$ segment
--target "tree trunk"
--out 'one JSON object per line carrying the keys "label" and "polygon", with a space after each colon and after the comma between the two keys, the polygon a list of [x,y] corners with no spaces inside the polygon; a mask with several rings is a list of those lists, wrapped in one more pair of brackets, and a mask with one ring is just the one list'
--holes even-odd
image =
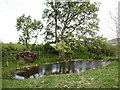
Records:
{"label": "tree trunk", "polygon": [[27,51],[31,51],[31,48],[30,50],[29,46],[27,42],[26,45]]}
{"label": "tree trunk", "polygon": [[55,9],[54,7],[55,15],[55,42],[58,42],[57,31],[58,27],[57,29],[57,4],[56,6],[57,2],[55,2]]}
{"label": "tree trunk", "polygon": [[38,37],[38,33],[37,33],[34,44],[32,44],[31,49],[31,51],[33,51],[35,46],[37,42]]}
{"label": "tree trunk", "polygon": [[64,59],[65,57],[65,53],[63,51],[59,51],[59,58]]}

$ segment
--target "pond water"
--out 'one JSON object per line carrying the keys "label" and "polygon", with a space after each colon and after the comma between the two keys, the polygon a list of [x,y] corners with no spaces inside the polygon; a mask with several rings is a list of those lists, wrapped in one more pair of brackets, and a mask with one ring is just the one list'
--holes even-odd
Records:
{"label": "pond water", "polygon": [[83,71],[94,69],[99,67],[104,66],[110,63],[111,62],[105,61],[85,61],[79,60],[81,61],[73,61],[58,63],[54,64],[50,64],[42,65],[38,66],[26,67],[19,69],[17,69],[13,72],[15,73],[10,74],[12,75],[12,78],[21,79],[34,78],[41,77],[49,75],[59,74],[74,73],[85,72]]}

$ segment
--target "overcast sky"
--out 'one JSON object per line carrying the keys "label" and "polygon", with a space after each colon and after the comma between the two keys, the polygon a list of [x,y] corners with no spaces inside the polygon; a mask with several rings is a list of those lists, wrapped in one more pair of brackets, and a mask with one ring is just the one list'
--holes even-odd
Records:
{"label": "overcast sky", "polygon": [[[19,33],[16,29],[15,24],[16,26],[16,19],[22,15],[23,14],[27,15],[31,15],[32,19],[34,19],[41,20],[42,14],[42,12],[45,7],[43,4],[43,2],[46,0],[0,0],[0,40],[2,40],[2,42],[7,43],[11,42],[16,43],[18,42],[19,34]],[[100,11],[98,12],[100,20],[100,30],[99,34],[104,36],[105,37],[109,38],[107,39],[112,39],[116,37],[115,28],[114,22],[111,20],[109,12],[110,12],[115,16],[117,12],[115,11],[118,11],[114,8],[117,8],[117,4],[119,0],[91,0],[93,3],[93,1],[97,1],[101,3],[100,6]],[[43,42],[43,38],[39,38],[39,43]]]}

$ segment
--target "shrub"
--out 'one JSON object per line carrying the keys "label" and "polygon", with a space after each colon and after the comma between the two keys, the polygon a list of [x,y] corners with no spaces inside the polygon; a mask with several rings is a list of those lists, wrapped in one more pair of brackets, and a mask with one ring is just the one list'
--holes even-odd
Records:
{"label": "shrub", "polygon": [[49,44],[51,43],[47,43],[44,45],[43,46],[44,51],[48,52],[46,53],[58,54],[58,51],[54,50],[56,49],[54,48]]}

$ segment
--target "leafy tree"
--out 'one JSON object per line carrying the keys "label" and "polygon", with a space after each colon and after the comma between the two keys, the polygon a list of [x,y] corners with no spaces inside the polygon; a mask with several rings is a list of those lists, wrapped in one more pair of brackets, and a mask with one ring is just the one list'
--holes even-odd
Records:
{"label": "leafy tree", "polygon": [[59,58],[64,58],[64,54],[65,55],[64,53],[70,53],[72,52],[71,47],[67,45],[66,44],[65,42],[61,40],[58,44],[57,42],[55,47],[54,45],[55,50],[59,51]]}
{"label": "leafy tree", "polygon": [[105,41],[106,42],[103,42],[101,46],[102,46],[101,51],[101,55],[108,56],[117,56],[117,52],[118,50],[117,46],[114,46]]}
{"label": "leafy tree", "polygon": [[40,22],[42,21],[38,21],[34,19],[33,22],[30,15],[29,16],[25,16],[25,14],[24,14],[17,19],[17,24],[16,25],[17,31],[21,31],[22,33],[19,38],[19,42],[24,43],[22,44],[26,45],[27,50],[30,50],[31,49],[29,44],[30,42],[30,41],[34,40],[34,44],[33,44],[34,46],[37,41],[38,35],[41,30],[42,30],[43,26],[44,25]]}
{"label": "leafy tree", "polygon": [[[92,3],[91,5],[90,1],[86,2],[57,2],[53,1],[55,2],[48,2],[46,3],[47,9],[44,10],[43,19],[47,21],[46,32],[45,30],[46,38],[45,36],[46,41],[56,42],[56,50],[61,51],[59,52],[63,51],[62,52],[63,57],[64,55],[63,53],[69,49],[71,53],[73,51],[72,47],[74,47],[75,49],[75,44],[76,46],[77,42],[84,41],[88,37],[94,38],[95,35],[99,28],[98,25],[99,20],[96,13],[99,9],[97,3]],[[61,48],[60,47],[60,46],[65,46]],[[64,47],[68,47],[68,48],[64,48]],[[69,47],[70,45],[71,47]]]}
{"label": "leafy tree", "polygon": [[115,46],[108,44],[106,40],[108,39],[101,37],[103,36],[96,36],[95,38],[91,38],[93,39],[86,41],[88,42],[86,46],[87,46],[88,52],[95,54],[93,55],[102,56],[115,56],[117,52],[117,48]]}
{"label": "leafy tree", "polygon": [[103,38],[102,36],[97,36],[94,38],[92,38],[88,40],[86,45],[88,50],[88,52],[93,53],[96,55],[101,55],[102,54],[101,49],[102,51],[103,46],[102,46],[106,39],[107,38]]}

